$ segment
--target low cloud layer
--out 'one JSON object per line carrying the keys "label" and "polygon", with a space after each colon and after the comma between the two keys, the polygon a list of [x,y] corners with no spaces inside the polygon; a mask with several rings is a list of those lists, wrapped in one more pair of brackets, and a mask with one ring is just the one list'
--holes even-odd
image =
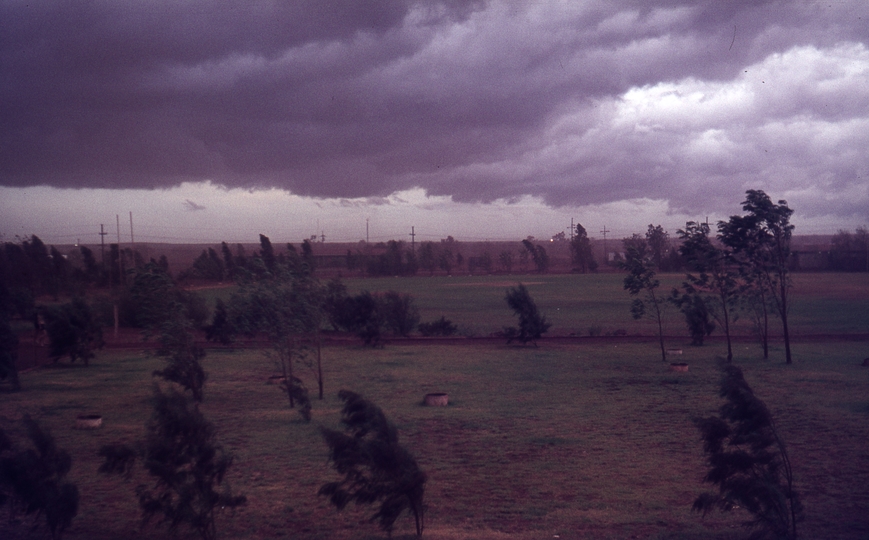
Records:
{"label": "low cloud layer", "polygon": [[643,198],[667,201],[671,211],[691,214],[734,208],[747,188],[762,188],[808,215],[866,216],[869,205],[869,9],[864,1],[679,2],[622,2],[344,1],[254,2],[235,7],[219,2],[31,2],[0,0],[0,185],[114,188],[161,188],[205,180],[230,188],[280,188],[302,196],[343,199],[378,198],[413,188],[462,202],[507,201],[531,194],[552,206],[577,206]]}

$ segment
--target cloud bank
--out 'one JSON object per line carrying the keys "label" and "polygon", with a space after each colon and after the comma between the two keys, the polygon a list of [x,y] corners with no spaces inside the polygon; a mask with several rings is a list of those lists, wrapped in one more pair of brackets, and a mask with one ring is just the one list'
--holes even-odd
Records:
{"label": "cloud bank", "polygon": [[808,215],[866,216],[869,202],[869,6],[860,0],[821,3],[805,0],[760,2],[680,1],[549,2],[465,1],[416,2],[407,0],[251,2],[236,6],[200,0],[138,3],[0,0],[0,186],[20,187],[45,185],[62,188],[153,189],[206,181],[228,188],[278,188],[306,197],[372,201],[413,188],[461,202],[509,201],[533,195],[552,207],[594,205],[634,199],[665,200],[672,211],[690,214],[734,208],[747,188],[762,188]]}

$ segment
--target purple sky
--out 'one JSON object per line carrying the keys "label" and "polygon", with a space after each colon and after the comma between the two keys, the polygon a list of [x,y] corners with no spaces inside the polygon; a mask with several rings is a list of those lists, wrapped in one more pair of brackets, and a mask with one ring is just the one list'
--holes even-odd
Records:
{"label": "purple sky", "polygon": [[96,241],[100,222],[114,230],[118,214],[128,235],[130,211],[134,214],[140,241],[255,241],[260,231],[280,241],[295,241],[323,232],[331,241],[362,240],[368,219],[373,239],[404,238],[414,225],[422,239],[450,236],[467,239],[546,237],[568,228],[572,217],[597,237],[604,225],[618,238],[660,222],[673,233],[688,219],[720,219],[739,212],[745,189],[761,189],[792,206],[798,233],[831,233],[869,223],[869,5],[864,0],[755,2],[689,1],[526,2],[522,1],[257,1],[240,4],[201,1],[93,2],[0,0],[0,233],[6,240],[33,232],[48,242]]}

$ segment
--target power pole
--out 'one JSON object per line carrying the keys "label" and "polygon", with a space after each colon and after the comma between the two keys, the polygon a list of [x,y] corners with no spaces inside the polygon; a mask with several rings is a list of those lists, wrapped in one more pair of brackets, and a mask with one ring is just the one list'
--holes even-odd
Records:
{"label": "power pole", "polygon": [[607,229],[605,225],[604,226],[603,230],[599,231],[603,234],[604,248],[604,264],[608,264],[608,256],[606,238],[606,234],[611,231]]}
{"label": "power pole", "polygon": [[104,224],[100,224],[100,231],[99,235],[101,236],[101,261],[104,271],[105,269],[105,261],[104,248],[105,244],[104,242],[104,238],[108,233],[104,231]]}
{"label": "power pole", "polygon": [[412,239],[412,253],[415,254],[415,229],[413,225],[412,227],[412,231],[410,234],[410,235]]}
{"label": "power pole", "polygon": [[135,251],[134,243],[133,226],[133,220],[132,213],[130,210],[129,214],[130,220],[131,243],[131,248]]}
{"label": "power pole", "polygon": [[366,218],[366,244],[369,243],[369,218]]}
{"label": "power pole", "polygon": [[570,239],[571,243],[574,237],[575,226],[574,225],[574,218],[571,218],[570,233]]}

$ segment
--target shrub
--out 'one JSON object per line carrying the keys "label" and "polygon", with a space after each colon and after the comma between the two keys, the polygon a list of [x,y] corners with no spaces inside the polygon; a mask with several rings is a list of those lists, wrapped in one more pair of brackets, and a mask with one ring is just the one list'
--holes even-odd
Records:
{"label": "shrub", "polygon": [[422,335],[427,337],[436,336],[452,336],[458,332],[458,327],[442,315],[439,319],[429,323],[421,323],[417,326]]}
{"label": "shrub", "polygon": [[803,512],[794,484],[793,473],[785,446],[778,434],[771,415],[765,404],[755,396],[738,366],[725,365],[720,394],[727,402],[721,406],[719,415],[695,420],[701,432],[709,470],[703,481],[718,486],[718,492],[701,494],[694,502],[692,509],[706,513],[716,508],[726,512],[741,507],[755,517],[744,525],[754,530],[753,539],[782,539],[793,540],[797,537],[796,524]]}
{"label": "shrub", "polygon": [[57,447],[54,438],[34,420],[25,415],[24,422],[32,448],[17,449],[4,430],[0,430],[0,505],[9,504],[12,511],[21,510],[27,515],[33,514],[37,517],[44,515],[52,539],[59,539],[77,514],[79,502],[79,493],[76,485],[64,479],[71,468],[72,459],[66,451]]}
{"label": "shrub", "polygon": [[215,516],[217,508],[234,508],[246,503],[246,497],[233,495],[226,485],[218,492],[233,461],[217,442],[214,427],[205,418],[196,406],[189,408],[187,397],[177,392],[162,393],[155,385],[153,400],[154,411],[147,425],[145,440],[135,447],[122,444],[104,445],[98,454],[105,459],[98,472],[131,475],[136,460],[140,458],[144,467],[155,480],[151,488],[140,484],[136,490],[145,523],[158,514],[173,532],[182,525],[192,528],[203,540],[214,540],[217,535]]}
{"label": "shrub", "polygon": [[414,516],[418,536],[422,536],[424,512],[423,500],[426,476],[419,468],[413,456],[399,444],[397,428],[387,420],[381,409],[354,392],[343,390],[338,394],[344,403],[341,421],[345,428],[344,432],[323,428],[321,432],[329,448],[330,460],[343,479],[339,481],[326,483],[319,490],[320,496],[328,496],[331,502],[340,511],[353,501],[358,505],[380,503],[378,511],[372,516],[371,521],[378,521],[381,528],[391,534],[394,523],[402,512],[409,510]]}
{"label": "shrub", "polygon": [[75,298],[69,303],[56,307],[49,307],[42,310],[50,343],[50,355],[55,361],[67,354],[74,363],[80,357],[87,366],[90,359],[95,356],[94,351],[103,347],[102,329],[93,315],[89,306],[82,298]]}
{"label": "shrub", "polygon": [[507,289],[506,300],[508,305],[519,319],[519,328],[509,327],[503,329],[509,343],[516,339],[524,344],[530,341],[535,342],[550,328],[551,324],[547,322],[544,315],[540,314],[535,303],[524,285],[520,283],[518,287]]}

